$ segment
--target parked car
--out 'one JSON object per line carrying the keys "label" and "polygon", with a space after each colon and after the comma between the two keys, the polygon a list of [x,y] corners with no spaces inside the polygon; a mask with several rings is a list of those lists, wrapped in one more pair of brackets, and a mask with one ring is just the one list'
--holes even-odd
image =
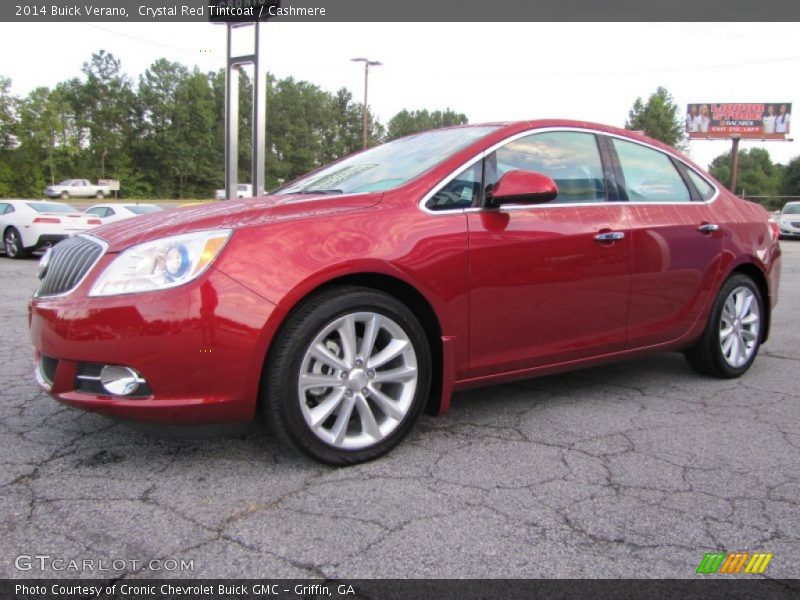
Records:
{"label": "parked car", "polygon": [[153,424],[237,425],[252,421],[259,407],[280,441],[327,464],[349,464],[372,459],[388,451],[406,435],[422,411],[445,413],[453,391],[668,351],[683,351],[694,370],[721,378],[739,377],[749,369],[767,336],[778,290],[780,262],[777,225],[761,206],[739,199],[673,148],[629,131],[581,122],[552,120],[447,128],[402,138],[333,163],[260,198],[188,208],[102,227],[55,246],[42,270],[40,286],[32,300],[30,325],[40,384],[62,403],[129,421]]}
{"label": "parked car", "polygon": [[145,214],[162,211],[162,207],[152,204],[102,204],[94,205],[86,209],[85,213],[99,218],[103,224],[109,223],[134,217]]}
{"label": "parked car", "polygon": [[67,179],[56,185],[47,186],[44,191],[44,195],[52,198],[58,197],[65,199],[79,197],[95,197],[100,199],[111,195],[111,191],[110,186],[91,184],[90,180],[80,179]]}
{"label": "parked car", "polygon": [[[236,194],[238,199],[244,198],[253,197],[252,185],[250,184],[241,183],[237,185],[237,192]],[[216,189],[215,192],[215,200],[226,200],[227,198],[225,189]]]}
{"label": "parked car", "polygon": [[83,232],[102,223],[99,219],[85,215],[70,205],[48,201],[22,200],[0,200],[0,230],[3,236],[3,247],[8,258],[26,258],[34,251],[54,244],[73,234]]}
{"label": "parked car", "polygon": [[781,238],[796,238],[800,237],[800,202],[788,202],[783,208],[778,219]]}

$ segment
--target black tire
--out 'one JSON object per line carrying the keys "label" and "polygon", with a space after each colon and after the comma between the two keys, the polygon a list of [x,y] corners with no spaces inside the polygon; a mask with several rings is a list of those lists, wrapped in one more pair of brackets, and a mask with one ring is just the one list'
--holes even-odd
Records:
{"label": "black tire", "polygon": [[104,198],[104,194],[102,191],[98,191],[95,196],[97,200],[98,199],[102,199]]}
{"label": "black tire", "polygon": [[[426,335],[419,322],[410,309],[392,296],[372,289],[352,286],[342,286],[329,289],[312,297],[297,308],[280,330],[270,350],[262,383],[260,399],[262,414],[279,440],[291,448],[329,465],[349,465],[372,460],[388,452],[405,437],[418,419],[427,401],[431,378],[431,354]],[[395,429],[376,444],[360,449],[342,449],[325,442],[313,432],[303,416],[298,395],[298,380],[307,350],[315,338],[326,326],[341,316],[362,311],[377,313],[394,321],[411,342],[416,356],[417,385],[410,407]]]}
{"label": "black tire", "polygon": [[[737,378],[748,370],[757,356],[763,334],[763,328],[765,320],[764,303],[759,289],[750,277],[742,274],[735,274],[725,282],[719,292],[712,308],[706,328],[698,344],[685,352],[686,360],[693,369],[699,373],[720,378]],[[723,309],[728,298],[733,291],[741,287],[746,287],[754,294],[758,307],[760,318],[759,328],[750,357],[745,363],[737,367],[731,365],[724,357],[720,341],[720,329]]]}
{"label": "black tire", "polygon": [[29,257],[31,255],[31,251],[24,248],[22,238],[17,229],[13,227],[8,227],[4,233],[3,238],[3,243],[7,258],[20,259]]}
{"label": "black tire", "polygon": [[60,195],[61,200],[65,200],[70,198],[70,194],[66,191],[62,191]]}

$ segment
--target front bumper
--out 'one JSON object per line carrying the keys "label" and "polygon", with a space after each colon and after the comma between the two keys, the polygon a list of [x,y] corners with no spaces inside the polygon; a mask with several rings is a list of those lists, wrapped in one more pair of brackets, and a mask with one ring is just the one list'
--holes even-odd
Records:
{"label": "front bumper", "polygon": [[[31,300],[29,304],[29,326],[37,363],[35,373],[40,384],[52,397],[67,405],[100,413],[118,419],[149,423],[192,425],[248,422],[254,418],[263,363],[273,327],[271,323],[279,317],[275,306],[222,273],[213,269],[199,279],[184,286],[162,291],[103,298],[90,298],[86,295],[92,282],[84,282],[66,296]],[[148,382],[148,395],[134,398],[82,391],[78,374],[89,363],[132,367]],[[105,256],[94,269],[100,273],[109,257]],[[42,368],[43,358],[48,368]]]}
{"label": "front bumper", "polygon": [[787,221],[781,221],[778,223],[781,238],[800,238],[800,227],[796,226],[796,223],[792,223]]}

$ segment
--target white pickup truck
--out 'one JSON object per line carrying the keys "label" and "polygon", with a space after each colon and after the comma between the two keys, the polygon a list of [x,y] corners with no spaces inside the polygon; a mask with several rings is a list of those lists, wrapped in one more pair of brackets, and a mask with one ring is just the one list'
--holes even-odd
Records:
{"label": "white pickup truck", "polygon": [[111,190],[109,185],[96,185],[85,179],[68,179],[57,184],[48,186],[44,191],[44,195],[52,198],[59,197],[63,199],[78,197],[94,197],[100,199],[111,195]]}
{"label": "white pickup truck", "polygon": [[[236,195],[237,199],[242,198],[253,197],[252,184],[240,183],[237,186],[237,190]],[[226,200],[226,189],[216,189],[215,192],[215,200]]]}

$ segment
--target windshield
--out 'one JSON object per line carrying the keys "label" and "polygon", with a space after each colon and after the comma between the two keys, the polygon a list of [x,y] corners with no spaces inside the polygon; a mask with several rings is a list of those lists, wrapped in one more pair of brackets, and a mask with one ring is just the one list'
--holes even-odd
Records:
{"label": "windshield", "polygon": [[67,204],[39,202],[35,202],[33,203],[27,203],[27,205],[37,212],[60,213],[80,213],[75,208]]}
{"label": "windshield", "polygon": [[479,126],[437,130],[405,137],[351,156],[320,170],[276,191],[280,194],[303,193],[351,193],[381,191],[396,187],[409,181],[470,144],[496,130],[497,126]]}
{"label": "windshield", "polygon": [[57,185],[62,186],[71,186],[74,180],[70,179],[59,182]]}
{"label": "windshield", "polygon": [[161,207],[153,205],[126,205],[125,209],[126,208],[130,211],[136,214],[146,214],[161,211]]}
{"label": "windshield", "polygon": [[791,204],[787,204],[783,209],[783,214],[800,214],[800,203],[795,203]]}

